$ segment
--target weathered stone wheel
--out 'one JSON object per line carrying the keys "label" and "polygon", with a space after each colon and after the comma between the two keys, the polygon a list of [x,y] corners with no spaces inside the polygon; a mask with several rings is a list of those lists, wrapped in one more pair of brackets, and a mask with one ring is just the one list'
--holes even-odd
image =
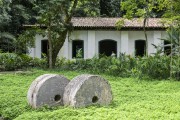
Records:
{"label": "weathered stone wheel", "polygon": [[67,85],[69,82],[69,80],[63,76],[55,74],[45,74],[36,78],[32,83],[29,89],[27,94],[27,98],[29,105],[30,105],[34,108],[40,107],[44,105],[52,106],[56,106],[63,105],[63,98],[64,90]]}
{"label": "weathered stone wheel", "polygon": [[112,98],[112,93],[111,88],[108,82],[108,81],[101,77],[96,75],[87,75],[83,74],[85,75],[80,75],[76,77],[72,80],[69,83],[66,87],[64,93],[63,99],[64,105],[68,106],[77,107],[83,107],[95,104],[103,105],[107,105],[111,103],[113,96]]}

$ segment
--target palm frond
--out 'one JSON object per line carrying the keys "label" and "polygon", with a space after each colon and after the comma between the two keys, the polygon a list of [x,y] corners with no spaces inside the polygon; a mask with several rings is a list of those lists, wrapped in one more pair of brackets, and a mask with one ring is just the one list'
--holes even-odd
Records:
{"label": "palm frond", "polygon": [[14,35],[11,34],[6,32],[2,32],[1,34],[0,32],[0,38],[5,38],[15,40],[16,39]]}

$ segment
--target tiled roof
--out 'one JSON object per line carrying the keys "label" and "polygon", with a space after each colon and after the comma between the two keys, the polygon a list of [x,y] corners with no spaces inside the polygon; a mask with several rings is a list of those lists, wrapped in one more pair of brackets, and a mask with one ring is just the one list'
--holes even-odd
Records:
{"label": "tiled roof", "polygon": [[[124,21],[123,26],[120,27],[123,28],[143,28],[143,19],[135,18],[131,20],[129,20],[121,18],[107,18],[93,17],[95,18],[91,17],[73,17],[71,21],[74,27],[75,28],[79,28],[83,29],[85,28],[87,29],[96,28],[94,29],[99,28],[115,28],[118,26],[116,25],[118,21]],[[151,29],[158,28],[158,29],[161,28],[165,28],[168,26],[164,26],[161,22],[161,19],[159,18],[148,18],[146,26],[146,28],[153,28]],[[46,27],[43,25],[36,24],[34,25],[23,25],[24,27],[28,27],[37,26]]]}
{"label": "tiled roof", "polygon": [[[143,19],[133,18],[135,19],[129,20],[124,20],[121,18],[98,18],[100,17],[95,18],[83,17],[85,18],[81,17],[74,17],[73,19],[72,17],[72,22],[74,27],[87,27],[94,28],[92,27],[99,28],[103,28],[116,27],[116,23],[119,21],[123,20],[124,22],[123,26],[121,27],[126,28],[142,28],[143,26]],[[159,18],[150,18],[147,21],[147,23],[146,27],[151,28],[164,28],[163,24],[161,23],[161,19]]]}

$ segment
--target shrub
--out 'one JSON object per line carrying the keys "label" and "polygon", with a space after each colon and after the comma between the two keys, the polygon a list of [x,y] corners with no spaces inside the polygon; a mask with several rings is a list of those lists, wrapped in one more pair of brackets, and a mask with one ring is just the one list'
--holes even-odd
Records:
{"label": "shrub", "polygon": [[33,58],[25,54],[18,55],[14,53],[0,53],[0,71],[9,71],[21,69],[32,67],[39,67],[43,68],[46,67],[47,63],[46,65],[46,60],[44,59]]}
{"label": "shrub", "polygon": [[47,60],[45,59],[33,58],[30,62],[29,67],[36,67],[43,68],[47,68],[48,64],[47,65]]}
{"label": "shrub", "polygon": [[135,68],[139,73],[139,74],[143,74],[139,76],[145,75],[143,76],[148,76],[152,78],[166,79],[169,78],[170,74],[170,58],[167,56],[155,55],[157,56],[152,56],[139,58],[139,61],[138,59],[137,64]]}
{"label": "shrub", "polygon": [[17,55],[13,53],[0,53],[0,71],[8,70],[12,70],[20,68],[21,64],[20,66],[21,60],[21,58]]}
{"label": "shrub", "polygon": [[[116,76],[124,77],[128,77],[130,76],[139,78],[146,77],[162,79],[166,79],[170,77],[170,70],[172,70],[172,77],[177,78],[175,79],[180,79],[180,61],[178,56],[173,56],[172,66],[170,67],[171,58],[169,56],[156,54],[155,56],[141,57],[133,57],[122,54],[120,54],[120,56],[116,58],[117,57],[112,57],[102,56],[99,58],[96,56],[91,59],[81,59],[81,58],[70,60],[66,60],[65,58],[57,59],[56,66],[56,68],[63,70],[80,70],[87,71],[91,73],[99,74],[100,73],[104,73]],[[47,60],[46,58],[42,59],[37,58],[33,58],[25,54],[18,55],[13,53],[0,53],[0,71],[5,71],[22,69],[31,67],[35,67],[46,68],[47,66]]]}
{"label": "shrub", "polygon": [[[110,57],[104,56],[99,58],[96,56],[91,59],[79,59],[67,60],[63,58],[63,59],[58,60],[57,67],[57,68],[67,70],[83,70],[88,71],[92,73],[98,74],[99,73],[104,73],[116,76],[125,77],[131,77],[129,76],[140,78],[145,77],[162,79],[166,79],[170,77],[170,57],[165,55],[159,55],[144,57],[133,57],[122,54],[120,54],[120,56],[116,58],[117,57]],[[180,73],[179,71],[180,71],[179,67],[174,62],[174,66],[172,66],[173,70],[173,75],[176,76]],[[178,57],[173,58],[176,59],[178,59]]]}
{"label": "shrub", "polygon": [[173,56],[172,63],[171,67],[172,77],[178,80],[180,80],[180,60],[179,56]]}

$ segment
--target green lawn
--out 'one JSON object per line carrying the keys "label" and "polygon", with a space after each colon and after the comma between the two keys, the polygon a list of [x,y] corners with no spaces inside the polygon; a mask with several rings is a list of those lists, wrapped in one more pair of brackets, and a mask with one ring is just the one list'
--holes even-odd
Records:
{"label": "green lawn", "polygon": [[59,107],[51,108],[45,107],[35,110],[28,106],[26,99],[26,95],[29,87],[32,81],[37,77],[45,73],[56,73],[61,74],[71,79],[76,76],[84,72],[60,71],[49,71],[39,70],[33,69],[32,72],[24,73],[10,73],[8,74],[0,73],[0,116],[3,116],[9,119],[23,120],[39,120],[43,119],[50,120],[50,119],[55,120],[108,120],[124,120],[128,119],[133,120],[135,119],[140,120],[150,120],[154,119],[161,120],[180,120],[180,82],[171,80],[139,80],[131,78],[124,78],[114,77],[106,75],[101,75],[110,82],[112,88],[113,94],[113,101],[111,105],[102,107],[98,106],[93,106],[85,108],[73,109],[75,108]]}

